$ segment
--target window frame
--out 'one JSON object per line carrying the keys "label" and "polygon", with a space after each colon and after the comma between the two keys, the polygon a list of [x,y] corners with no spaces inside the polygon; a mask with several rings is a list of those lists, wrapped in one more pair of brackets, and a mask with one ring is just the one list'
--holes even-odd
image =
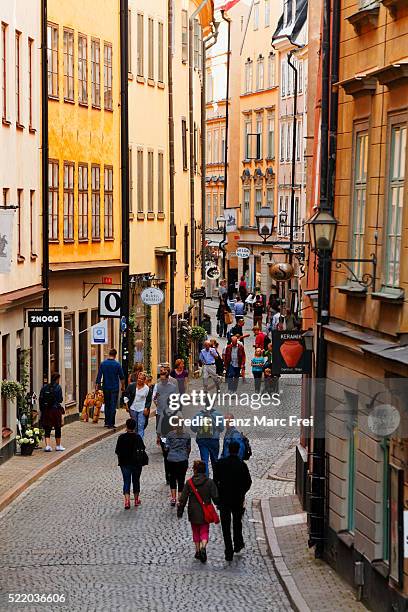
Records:
{"label": "window frame", "polygon": [[20,30],[15,30],[15,93],[16,105],[15,109],[16,125],[17,127],[22,128],[22,97],[21,84],[22,80],[21,76],[21,48],[22,34]]}
{"label": "window frame", "polygon": [[264,0],[264,27],[270,27],[271,17],[270,8],[270,0]]}
{"label": "window frame", "polygon": [[[353,142],[352,157],[353,171],[351,179],[350,200],[350,206],[351,214],[350,225],[349,246],[350,258],[355,259],[360,259],[364,257],[364,238],[366,226],[368,184],[369,180],[368,170],[369,166],[369,125],[368,120],[353,123]],[[365,180],[359,180],[357,175],[361,153],[359,146],[359,137],[366,137],[366,159],[365,163],[366,169],[366,173]],[[364,263],[351,262],[350,267],[358,279],[362,277]],[[364,207],[359,206],[359,225],[358,228],[356,222],[357,208],[357,191],[364,194]],[[356,231],[360,237],[357,240]]]}
{"label": "window frame", "polygon": [[144,78],[144,14],[141,12],[137,12],[137,64],[136,68],[137,72],[137,77]]}
{"label": "window frame", "polygon": [[36,252],[35,238],[36,234],[35,229],[36,223],[34,207],[35,207],[35,197],[36,191],[30,188],[30,198],[29,202],[30,210],[30,258],[33,259],[38,257],[38,254]]}
{"label": "window frame", "polygon": [[28,95],[29,93],[28,100],[29,130],[30,132],[34,131],[33,120],[34,111],[33,104],[33,66],[34,68],[33,59],[34,39],[28,36]]}
{"label": "window frame", "polygon": [[114,198],[113,175],[113,165],[104,165],[104,241],[114,240]]}
{"label": "window frame", "polygon": [[181,131],[182,137],[182,159],[183,171],[187,171],[188,169],[188,161],[187,138],[187,123],[186,118],[182,117],[181,119],[182,127]]}
{"label": "window frame", "polygon": [[93,108],[100,109],[101,107],[101,80],[100,57],[100,39],[92,37],[91,40],[91,103]]}
{"label": "window frame", "polygon": [[[74,80],[74,68],[75,64],[74,49],[74,31],[70,28],[63,27],[63,51],[64,83],[64,101],[69,102],[74,102],[75,91]],[[68,52],[72,49],[72,53]]]}
{"label": "window frame", "polygon": [[[78,242],[88,242],[89,238],[89,170],[87,162],[79,162],[78,165],[78,235]],[[84,173],[86,177],[86,181],[84,181]],[[84,186],[85,182],[87,186]]]}
{"label": "window frame", "polygon": [[[268,113],[267,118],[267,159],[271,159],[271,160],[275,159],[275,121],[276,119],[275,110],[273,110]],[[270,126],[272,126],[272,130],[270,130]]]}
{"label": "window frame", "polygon": [[183,65],[188,63],[188,11],[182,8],[181,14],[182,12],[181,21],[181,56]]}
{"label": "window frame", "polygon": [[257,61],[256,87],[257,91],[263,91],[264,89],[264,57],[261,55],[259,55]]}
{"label": "window frame", "polygon": [[259,30],[260,4],[259,0],[255,0],[254,4],[253,5],[253,30],[255,31]]}
{"label": "window frame", "polygon": [[7,65],[8,51],[7,45],[8,39],[8,26],[5,22],[1,22],[1,39],[0,43],[1,47],[1,60],[2,90],[2,123],[8,123],[8,87],[7,89],[8,81],[7,83],[8,75]]}
{"label": "window frame", "polygon": [[[91,236],[92,242],[99,242],[101,239],[101,218],[100,211],[101,213],[100,203],[101,193],[100,168],[101,168],[100,164],[92,164],[91,167]],[[97,176],[98,180],[95,180]]]}
{"label": "window frame", "polygon": [[[74,195],[75,175],[75,162],[64,160],[63,165],[63,237],[64,243],[69,243],[74,241],[75,231],[75,199]],[[72,171],[72,182],[70,179],[71,169]],[[66,176],[68,179],[68,184],[66,184]]]}
{"label": "window frame", "polygon": [[148,19],[148,73],[147,75],[149,80],[154,81],[155,72],[154,69],[154,21],[153,17],[149,16]]}
{"label": "window frame", "polygon": [[[242,218],[242,227],[249,227],[250,225],[251,200],[251,186],[243,186],[243,195]],[[248,198],[246,198],[246,194],[248,194]]]}
{"label": "window frame", "polygon": [[[55,159],[49,159],[48,163],[49,167],[48,173],[49,177],[49,185],[48,190],[49,194],[48,198],[49,230],[49,242],[59,242],[59,160]],[[54,184],[54,180],[56,177],[56,184]],[[51,197],[51,203],[50,200],[50,195]]]}
{"label": "window frame", "polygon": [[263,159],[263,144],[264,120],[263,113],[259,111],[256,115],[256,122],[255,120],[256,128],[256,134],[260,136],[258,139],[257,154],[259,151],[259,156],[256,158],[258,161]]}
{"label": "window frame", "polygon": [[157,79],[159,83],[164,84],[164,24],[162,20],[158,20],[157,24],[158,36],[158,74]]}
{"label": "window frame", "polygon": [[[48,61],[47,64],[48,68],[47,73],[47,88],[48,98],[55,99],[59,99],[59,25],[52,22],[47,22],[47,57]],[[50,89],[50,77],[51,79],[51,92]],[[53,88],[55,83],[55,89]]]}
{"label": "window frame", "polygon": [[17,192],[17,262],[24,262],[25,258],[22,253],[22,233],[23,211],[24,193],[24,189],[18,187]]}
{"label": "window frame", "polygon": [[[88,36],[79,32],[78,37],[78,103],[81,105],[88,106]],[[85,54],[83,53],[85,48]]]}
{"label": "window frame", "polygon": [[104,109],[111,111],[113,110],[113,54],[112,43],[104,41]]}
{"label": "window frame", "polygon": [[158,171],[157,172],[158,195],[158,199],[157,210],[158,214],[164,214],[164,151],[159,150],[157,154]]}
{"label": "window frame", "polygon": [[144,150],[142,147],[138,147],[137,150],[137,213],[144,214]]}
{"label": "window frame", "polygon": [[153,149],[148,148],[147,151],[147,214],[154,214],[154,153]]}

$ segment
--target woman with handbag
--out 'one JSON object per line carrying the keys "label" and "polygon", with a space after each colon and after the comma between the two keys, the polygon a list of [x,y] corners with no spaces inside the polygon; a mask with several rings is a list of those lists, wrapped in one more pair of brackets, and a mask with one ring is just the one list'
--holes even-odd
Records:
{"label": "woman with handbag", "polygon": [[147,375],[143,372],[139,372],[137,379],[137,382],[130,383],[127,388],[124,395],[124,400],[127,405],[130,417],[136,421],[137,425],[137,432],[142,438],[144,437],[145,413],[145,406],[147,397],[149,393],[149,388],[146,382]]}
{"label": "woman with handbag", "polygon": [[126,420],[126,432],[120,435],[117,441],[115,452],[118,457],[118,464],[122,471],[123,481],[124,506],[125,510],[130,509],[130,492],[131,484],[133,481],[134,502],[136,507],[140,505],[140,479],[143,466],[148,464],[148,459],[143,441],[139,434],[136,433],[136,422],[132,417]]}
{"label": "woman with handbag", "polygon": [[191,524],[194,544],[195,544],[195,558],[205,563],[207,559],[207,553],[206,549],[209,538],[209,527],[210,523],[218,524],[219,518],[213,504],[218,502],[218,493],[216,485],[211,479],[206,476],[206,466],[204,462],[200,460],[195,460],[193,466],[193,477],[187,481],[185,485],[179,501],[177,512],[178,519],[182,517],[185,506],[188,501],[188,518]]}

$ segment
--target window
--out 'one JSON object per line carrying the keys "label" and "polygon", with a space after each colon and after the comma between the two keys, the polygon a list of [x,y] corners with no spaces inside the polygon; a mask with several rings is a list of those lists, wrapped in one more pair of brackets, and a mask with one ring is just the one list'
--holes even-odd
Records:
{"label": "window", "polygon": [[137,152],[137,208],[138,212],[143,213],[144,211],[144,166],[143,153],[143,149],[138,149]]}
{"label": "window", "polygon": [[213,162],[218,164],[219,160],[219,130],[215,129],[213,136],[214,136],[213,141]]}
{"label": "window", "polygon": [[303,90],[303,61],[299,61],[298,64],[298,91],[300,94]]}
{"label": "window", "polygon": [[15,82],[16,104],[16,124],[21,127],[21,33],[16,30],[15,37]]}
{"label": "window", "polygon": [[144,19],[143,14],[138,13],[137,16],[137,76],[144,76]]}
{"label": "window", "polygon": [[270,25],[270,0],[265,0],[264,9],[264,13],[265,27],[269,27]]}
{"label": "window", "polygon": [[104,42],[104,109],[112,110],[113,106],[112,93],[112,80],[113,76],[112,69],[112,44]]}
{"label": "window", "polygon": [[73,402],[75,399],[75,336],[74,317],[73,313],[68,315],[64,315],[64,358],[65,380],[65,393],[64,395],[65,403]]}
{"label": "window", "polygon": [[213,212],[212,227],[215,228],[217,227],[218,209],[218,195],[215,191],[213,194]]}
{"label": "window", "polygon": [[164,153],[160,151],[158,153],[158,213],[164,213]]}
{"label": "window", "polygon": [[221,161],[223,162],[225,161],[226,149],[226,130],[225,128],[221,128]]}
{"label": "window", "polygon": [[154,212],[154,157],[153,151],[148,151],[147,156],[147,210],[149,214]]}
{"label": "window", "polygon": [[58,26],[52,24],[48,24],[47,29],[48,62],[48,95],[51,97],[58,97],[58,30]]}
{"label": "window", "polygon": [[387,214],[386,237],[385,285],[392,288],[398,288],[400,281],[401,235],[402,231],[402,224],[406,158],[407,134],[407,128],[405,124],[401,125],[394,124],[391,128],[389,166]]}
{"label": "window", "polygon": [[293,222],[295,230],[298,230],[300,227],[300,202],[299,197],[295,197],[294,204],[294,220]]}
{"label": "window", "polygon": [[257,67],[256,86],[257,90],[263,90],[264,88],[264,58],[260,55],[257,61]]}
{"label": "window", "polygon": [[64,60],[64,99],[70,101],[74,101],[74,34],[72,30],[63,29]]}
{"label": "window", "polygon": [[244,188],[243,191],[243,206],[242,225],[247,228],[250,224],[250,188]]}
{"label": "window", "polygon": [[219,195],[219,209],[218,216],[220,217],[224,216],[224,192],[221,191]]}
{"label": "window", "polygon": [[2,117],[3,121],[7,121],[7,61],[7,26],[4,22],[1,25],[1,67],[2,89]]}
{"label": "window", "polygon": [[132,72],[132,13],[131,9],[128,9],[128,73],[131,74]]}
{"label": "window", "polygon": [[212,132],[210,131],[208,131],[207,136],[207,162],[208,164],[212,163]]}
{"label": "window", "polygon": [[286,95],[286,85],[287,67],[286,63],[283,59],[281,66],[281,96],[283,99]]}
{"label": "window", "polygon": [[259,1],[253,4],[253,28],[254,30],[258,30],[259,28],[259,12],[260,6]]}
{"label": "window", "polygon": [[182,35],[181,39],[182,63],[188,63],[188,14],[186,10],[182,10]]}
{"label": "window", "polygon": [[292,20],[292,16],[293,0],[284,0],[284,26],[291,24]]}
{"label": "window", "polygon": [[186,120],[182,118],[182,156],[183,170],[187,170],[187,129]]}
{"label": "window", "polygon": [[100,240],[100,165],[92,165],[91,170],[91,187],[92,223],[92,240]]}
{"label": "window", "polygon": [[267,142],[267,156],[270,160],[275,158],[275,113],[273,112],[268,115],[268,120],[267,118],[268,123]]}
{"label": "window", "polygon": [[262,114],[258,114],[256,117],[256,132],[258,136],[257,141],[257,159],[262,159],[263,153],[262,151],[263,147],[262,148],[263,140],[263,118]]}
{"label": "window", "polygon": [[211,227],[211,225],[210,225],[212,217],[211,216],[211,201],[212,201],[211,197],[211,193],[207,193],[206,198],[207,207],[206,210],[206,216],[205,223],[206,227]]}
{"label": "window", "polygon": [[18,205],[17,214],[17,249],[18,259],[23,260],[25,259],[22,255],[22,230],[23,208],[23,189],[17,189],[17,207]]}
{"label": "window", "polygon": [[257,187],[255,190],[255,216],[262,206],[262,187]]}
{"label": "window", "polygon": [[114,238],[113,215],[113,166],[105,166],[104,169],[104,238],[109,240]]}
{"label": "window", "polygon": [[268,57],[268,86],[270,87],[274,87],[275,85],[275,66],[276,66],[274,53],[270,53]]}
{"label": "window", "polygon": [[92,97],[92,105],[99,108],[101,103],[100,96],[100,41],[96,39],[91,39],[91,75]]}
{"label": "window", "polygon": [[78,98],[80,104],[87,104],[88,100],[88,88],[87,65],[87,37],[83,35],[79,34],[78,37]]}
{"label": "window", "polygon": [[244,143],[245,159],[250,159],[251,157],[251,143],[249,133],[250,135],[252,127],[252,123],[251,119],[246,119],[244,125]]}
{"label": "window", "polygon": [[198,131],[196,123],[194,121],[194,139],[193,137],[194,145],[194,151],[193,160],[194,168],[194,172],[197,173],[198,155]]}
{"label": "window", "polygon": [[252,62],[253,61],[248,58],[245,64],[245,92],[243,93],[250,93],[252,90],[252,77],[253,79],[252,70]]}
{"label": "window", "polygon": [[81,242],[81,240],[88,241],[88,168],[87,164],[79,164],[78,167],[78,237]]}
{"label": "window", "polygon": [[164,27],[162,22],[158,22],[158,82],[163,83],[164,81],[164,61],[163,57],[164,51]]}
{"label": "window", "polygon": [[148,20],[148,78],[154,81],[154,22],[153,18],[149,17]]}
{"label": "window", "polygon": [[133,152],[132,147],[129,147],[128,153],[129,165],[129,213],[133,213]]}
{"label": "window", "polygon": [[70,241],[74,239],[74,162],[64,162],[64,178],[63,183],[64,197],[63,204],[64,208],[63,233],[64,240],[68,240]]}
{"label": "window", "polygon": [[274,208],[274,187],[268,186],[266,192],[266,205],[273,210]]}
{"label": "window", "polygon": [[296,160],[300,162],[301,156],[301,146],[303,138],[303,133],[301,120],[297,120],[296,125],[296,131],[297,129],[296,138]]}
{"label": "window", "polygon": [[34,43],[33,39],[29,38],[28,41],[28,92],[29,96],[28,98],[29,120],[29,129],[32,130],[33,128],[33,53]]}
{"label": "window", "polygon": [[285,157],[286,143],[286,124],[284,123],[280,123],[280,162],[284,161]]}
{"label": "window", "polygon": [[49,160],[49,167],[48,171],[49,177],[49,240],[56,241],[59,239],[59,166],[58,161],[53,160]]}
{"label": "window", "polygon": [[188,225],[184,225],[184,268],[185,276],[187,277],[189,273],[189,234]]}
{"label": "window", "polygon": [[35,236],[37,235],[36,228],[37,222],[36,224],[35,203],[35,191],[30,189],[30,256],[33,258],[37,257],[36,248],[36,243]]}
{"label": "window", "polygon": [[292,147],[293,141],[292,143],[293,126],[292,122],[288,122],[286,125],[287,132],[286,145],[286,161],[290,161],[292,157]]}
{"label": "window", "polygon": [[194,47],[193,49],[194,53],[194,67],[198,69],[200,66],[201,68],[199,59],[200,55],[200,32],[201,28],[198,20],[196,18],[194,21],[194,41],[193,39]]}
{"label": "window", "polygon": [[206,87],[206,102],[211,102],[213,99],[213,76],[211,72],[207,72]]}
{"label": "window", "polygon": [[3,188],[3,204],[2,202],[3,207],[7,207],[9,204],[9,188]]}

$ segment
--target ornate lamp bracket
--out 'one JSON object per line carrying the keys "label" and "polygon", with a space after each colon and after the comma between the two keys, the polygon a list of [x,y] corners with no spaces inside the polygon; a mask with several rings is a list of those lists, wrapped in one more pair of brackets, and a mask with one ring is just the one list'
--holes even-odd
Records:
{"label": "ornate lamp bracket", "polygon": [[[335,262],[337,270],[342,267],[346,268],[350,275],[352,280],[357,283],[361,286],[365,288],[371,288],[375,289],[375,285],[377,264],[377,259],[375,254],[371,254],[370,258],[355,259],[349,258],[331,258],[330,262]],[[353,263],[371,263],[372,267],[372,272],[363,274],[358,278],[353,269],[349,264]]]}

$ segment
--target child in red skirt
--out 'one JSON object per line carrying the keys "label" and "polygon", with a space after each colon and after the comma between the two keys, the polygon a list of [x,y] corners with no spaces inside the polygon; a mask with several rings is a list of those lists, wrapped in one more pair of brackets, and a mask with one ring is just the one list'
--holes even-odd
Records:
{"label": "child in red skirt", "polygon": [[[203,509],[192,488],[188,480],[185,485],[179,501],[177,513],[178,518],[182,517],[185,506],[188,501],[188,518],[192,527],[193,540],[195,545],[195,558],[205,563],[207,559],[207,554],[206,549],[209,538],[209,525],[204,519]],[[192,481],[194,486],[205,504],[213,503],[217,504],[218,496],[217,488],[214,482],[206,476],[206,467],[204,462],[200,460],[195,460],[193,466],[193,474]]]}

